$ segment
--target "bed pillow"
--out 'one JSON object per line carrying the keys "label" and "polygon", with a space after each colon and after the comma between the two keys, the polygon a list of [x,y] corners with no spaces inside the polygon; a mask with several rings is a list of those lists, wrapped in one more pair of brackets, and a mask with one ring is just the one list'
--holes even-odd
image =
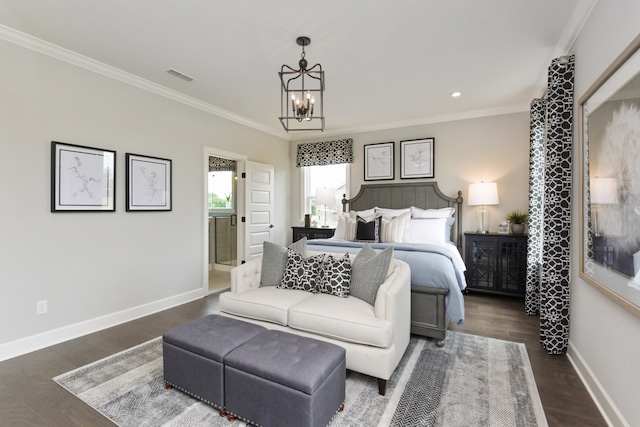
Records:
{"label": "bed pillow", "polygon": [[445,242],[449,243],[453,243],[451,240],[451,229],[455,221],[455,218],[451,217],[450,218],[446,218],[445,227]]}
{"label": "bed pillow", "polygon": [[375,208],[375,213],[391,219],[398,217],[406,213],[411,213],[412,209],[412,208],[397,209],[379,208]]}
{"label": "bed pillow", "polygon": [[446,226],[447,218],[436,218],[418,219],[412,218],[410,221],[410,231],[407,236],[408,240],[407,243],[445,244],[445,240]]}
{"label": "bed pillow", "polygon": [[449,207],[438,209],[423,209],[415,207],[412,207],[412,218],[441,218],[452,217],[455,211],[455,208]]}
{"label": "bed pillow", "polygon": [[409,231],[409,223],[411,214],[408,209],[406,212],[392,219],[389,219],[384,216],[382,218],[381,227],[380,242],[385,243],[403,242],[407,236],[406,235]]}
{"label": "bed pillow", "polygon": [[301,290],[316,293],[317,289],[317,282],[323,262],[324,254],[321,254],[305,258],[294,250],[287,249],[287,260],[281,283],[277,287],[281,289],[286,289]]}
{"label": "bed pillow", "polygon": [[355,241],[360,242],[376,243],[380,242],[381,223],[382,217],[374,217],[372,220],[368,221],[362,217],[358,216],[356,220],[357,221]]}
{"label": "bed pillow", "polygon": [[350,295],[365,301],[374,306],[378,289],[385,280],[393,254],[393,247],[391,246],[378,253],[366,243],[353,260],[352,265]]}
{"label": "bed pillow", "polygon": [[348,297],[350,293],[351,273],[351,263],[349,254],[345,254],[342,258],[336,258],[332,255],[327,255],[323,262],[317,285],[317,292],[336,296],[344,298]]}
{"label": "bed pillow", "polygon": [[373,208],[369,209],[360,211],[355,211],[353,210],[349,212],[350,217],[354,219],[356,219],[358,215],[359,216],[364,218],[371,217],[375,215],[375,209],[377,208]]}
{"label": "bed pillow", "polygon": [[333,238],[335,239],[344,240],[345,238],[346,224],[347,216],[343,213],[338,216],[338,220],[335,231],[334,232]]}
{"label": "bed pillow", "polygon": [[[265,241],[263,244],[263,251],[260,287],[273,286],[277,286],[281,284],[284,272],[288,259],[286,247],[271,242]],[[301,255],[302,257],[306,257],[306,247],[307,237],[303,238],[291,244],[289,248]]]}

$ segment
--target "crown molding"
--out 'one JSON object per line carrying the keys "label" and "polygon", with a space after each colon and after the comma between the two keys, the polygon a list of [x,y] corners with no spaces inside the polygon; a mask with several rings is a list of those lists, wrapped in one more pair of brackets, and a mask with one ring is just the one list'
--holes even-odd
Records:
{"label": "crown molding", "polygon": [[569,54],[579,34],[592,12],[598,0],[581,0],[576,7],[571,17],[568,22],[562,35],[549,56],[538,80],[540,82],[535,88],[533,98],[541,98],[546,97],[548,69],[548,65],[557,57]]}
{"label": "crown molding", "polygon": [[445,115],[440,115],[417,119],[415,119],[365,127],[346,128],[333,130],[326,130],[322,133],[307,134],[298,138],[294,137],[290,139],[291,143],[305,140],[316,139],[320,137],[331,137],[349,135],[361,133],[388,130],[439,123],[455,121],[510,114],[524,112],[528,112],[531,107],[527,104],[516,105],[471,111]]}
{"label": "crown molding", "polygon": [[69,50],[0,24],[0,38],[7,41],[31,50],[57,59],[146,91],[172,100],[208,113],[283,139],[287,139],[282,133],[256,122],[216,106],[150,81]]}

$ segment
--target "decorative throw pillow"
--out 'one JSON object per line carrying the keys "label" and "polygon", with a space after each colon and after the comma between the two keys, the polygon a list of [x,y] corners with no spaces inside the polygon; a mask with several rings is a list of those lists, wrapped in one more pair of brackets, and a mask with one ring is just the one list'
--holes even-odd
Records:
{"label": "decorative throw pillow", "polygon": [[357,224],[357,220],[349,217],[345,219],[345,225],[344,240],[351,241],[355,241],[356,236]]}
{"label": "decorative throw pillow", "polygon": [[[263,244],[263,252],[260,287],[271,286],[278,286],[282,281],[283,275],[287,262],[287,248],[271,242],[265,241]],[[306,247],[307,237],[303,238],[291,244],[289,248],[295,251],[303,257],[306,257]]]}
{"label": "decorative throw pillow", "polygon": [[363,242],[376,243],[380,242],[380,234],[382,217],[376,217],[369,221],[366,220],[359,216],[357,218],[357,225],[356,232],[355,241],[359,242]]}
{"label": "decorative throw pillow", "polygon": [[393,254],[393,247],[391,246],[378,253],[377,253],[366,243],[352,263],[350,295],[363,300],[374,306],[378,289],[385,280]]}
{"label": "decorative throw pillow", "polygon": [[392,219],[387,218],[383,216],[381,222],[380,242],[385,243],[403,242],[407,231],[408,231],[408,224],[412,214],[408,211]]}
{"label": "decorative throw pillow", "polygon": [[287,252],[288,259],[284,271],[281,284],[276,287],[283,289],[292,289],[303,290],[316,293],[317,281],[323,262],[324,254],[317,255],[305,258],[295,251],[288,249]]}
{"label": "decorative throw pillow", "polygon": [[317,292],[327,294],[333,295],[344,298],[348,297],[349,293],[351,278],[351,263],[349,254],[345,254],[342,258],[337,259],[332,255],[327,255],[323,263],[320,276],[318,282]]}

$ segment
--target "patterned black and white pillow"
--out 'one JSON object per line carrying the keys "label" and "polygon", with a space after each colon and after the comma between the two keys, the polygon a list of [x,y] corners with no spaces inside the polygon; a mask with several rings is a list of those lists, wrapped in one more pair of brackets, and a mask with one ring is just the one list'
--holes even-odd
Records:
{"label": "patterned black and white pillow", "polygon": [[351,263],[349,255],[346,254],[341,258],[336,259],[333,255],[328,255],[324,260],[318,284],[317,292],[327,294],[333,295],[344,298],[348,297],[350,292],[351,272]]}
{"label": "patterned black and white pillow", "polygon": [[283,289],[303,290],[316,293],[317,282],[322,266],[324,254],[322,254],[305,258],[295,251],[288,249],[287,254],[288,257],[281,284],[276,287]]}

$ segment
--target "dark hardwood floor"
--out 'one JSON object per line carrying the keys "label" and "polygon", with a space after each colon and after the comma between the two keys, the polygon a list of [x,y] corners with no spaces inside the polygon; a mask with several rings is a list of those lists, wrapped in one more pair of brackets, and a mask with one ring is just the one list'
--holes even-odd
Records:
{"label": "dark hardwood floor", "polygon": [[[149,316],[0,363],[0,426],[114,426],[111,422],[86,405],[52,381],[53,377],[159,336],[168,329],[217,310],[217,297],[210,296],[205,298]],[[466,317],[464,326],[451,325],[450,330],[525,343],[527,348],[548,422],[550,426],[607,426],[568,360],[565,356],[548,356],[538,341],[538,318],[524,314],[521,299],[471,294],[465,297]]]}

